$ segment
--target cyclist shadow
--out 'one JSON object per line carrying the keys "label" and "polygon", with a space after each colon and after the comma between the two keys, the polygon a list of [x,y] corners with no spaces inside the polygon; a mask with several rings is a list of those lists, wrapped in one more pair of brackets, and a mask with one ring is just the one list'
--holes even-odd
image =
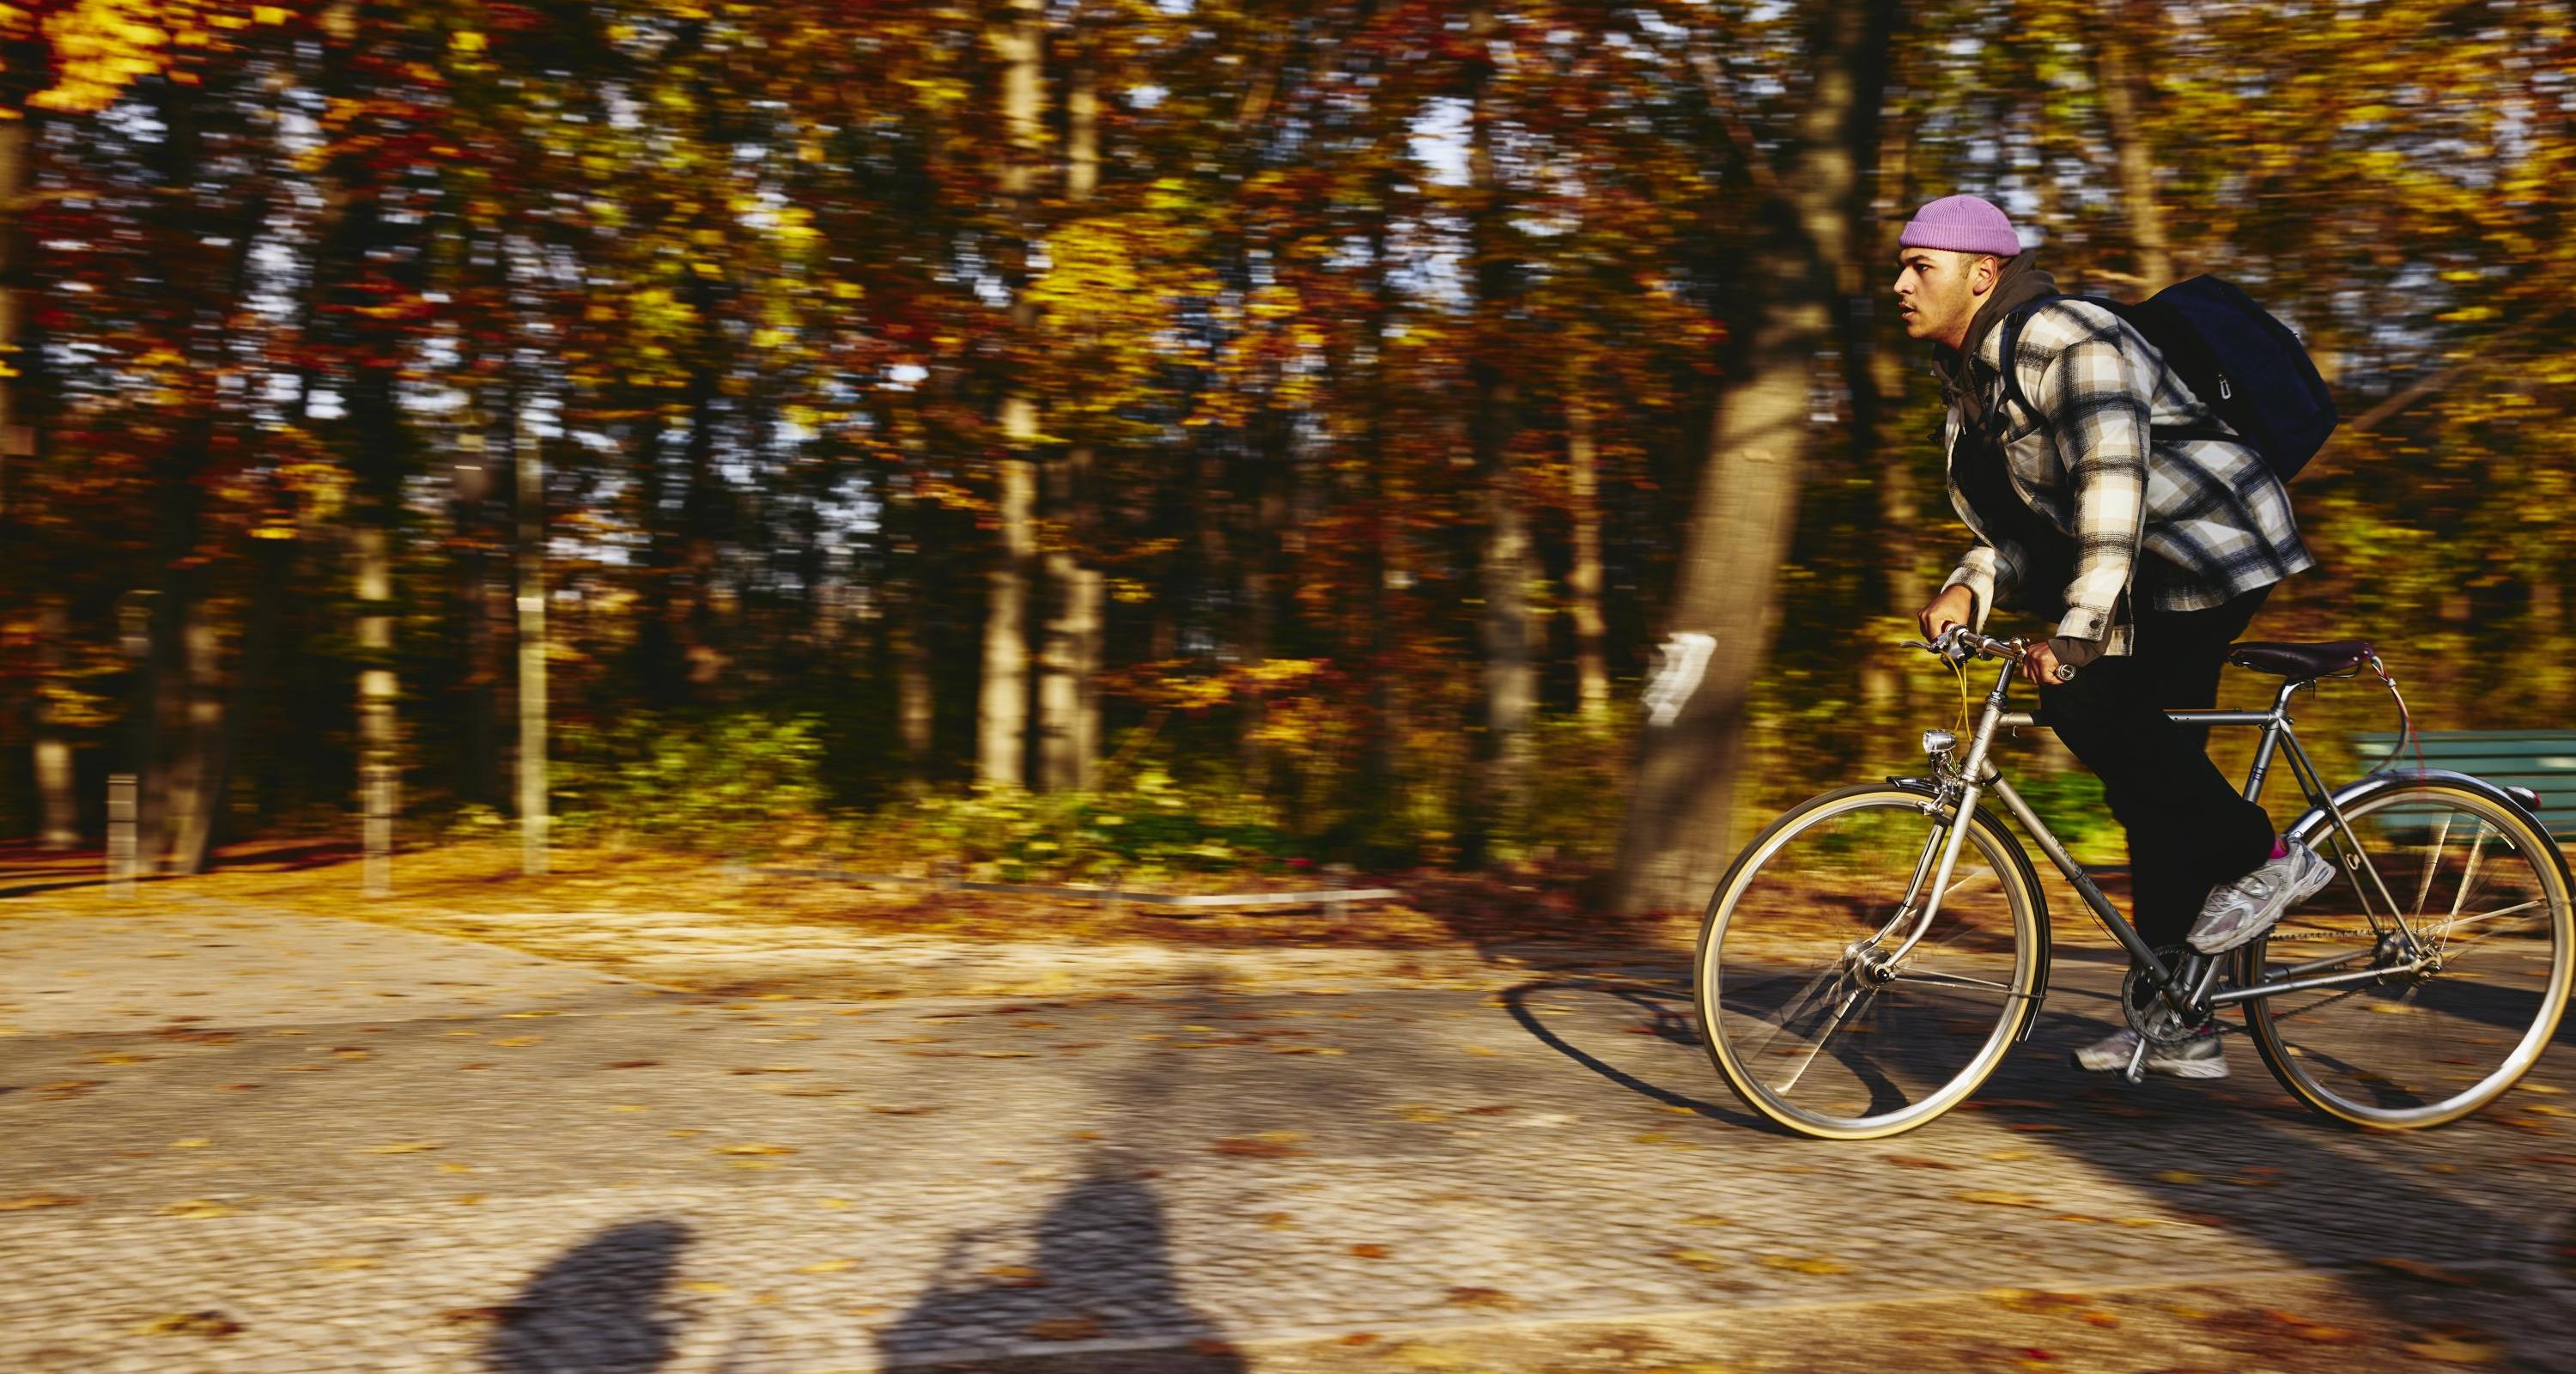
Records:
{"label": "cyclist shadow", "polygon": [[[1697,1022],[1690,1010],[1691,994],[1686,986],[1660,985],[1633,978],[1601,976],[1569,976],[1533,980],[1506,990],[1500,995],[1509,1016],[1536,1040],[1588,1070],[1641,1096],[1729,1124],[1781,1132],[1732,1103],[1722,1104],[1666,1087],[1655,1078],[1678,1077],[1678,1072],[1657,1066],[1650,1078],[1611,1062],[1618,1054],[1609,1047],[1618,1035],[1639,1034],[1658,1044],[1697,1052],[1701,1045]],[[1549,993],[1591,994],[1604,997],[1644,1019],[1622,1031],[1571,1038],[1545,1023],[1532,1001]],[[1706,1067],[1695,1053],[1692,1061]],[[1596,1039],[1604,1043],[1587,1048]]]}

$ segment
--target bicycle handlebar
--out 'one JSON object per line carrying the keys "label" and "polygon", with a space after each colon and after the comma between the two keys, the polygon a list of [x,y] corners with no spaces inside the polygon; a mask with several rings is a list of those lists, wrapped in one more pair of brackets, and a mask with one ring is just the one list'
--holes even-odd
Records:
{"label": "bicycle handlebar", "polygon": [[1973,659],[2005,659],[2018,661],[2025,657],[2027,646],[2023,640],[1998,640],[1978,633],[1965,626],[1951,625],[1929,643],[1912,640],[1903,641],[1901,646],[1922,649],[1953,663],[1963,663]]}

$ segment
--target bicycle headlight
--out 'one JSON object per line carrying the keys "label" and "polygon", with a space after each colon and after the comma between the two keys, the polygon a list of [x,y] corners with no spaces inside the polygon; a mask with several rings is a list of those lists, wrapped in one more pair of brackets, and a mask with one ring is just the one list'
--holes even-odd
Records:
{"label": "bicycle headlight", "polygon": [[1921,742],[1924,752],[1933,759],[1947,759],[1957,746],[1957,737],[1951,730],[1931,729],[1923,732]]}

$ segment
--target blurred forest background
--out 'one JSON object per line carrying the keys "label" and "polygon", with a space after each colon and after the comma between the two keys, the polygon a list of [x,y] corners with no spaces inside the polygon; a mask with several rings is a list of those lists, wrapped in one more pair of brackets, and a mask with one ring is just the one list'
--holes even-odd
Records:
{"label": "blurred forest background", "polygon": [[[1895,233],[1914,204],[1965,189],[2005,203],[2066,288],[2136,297],[2198,271],[2234,279],[2304,332],[2348,419],[2294,492],[2323,569],[2284,588],[2257,634],[2377,635],[2423,717],[2439,725],[2550,725],[2576,700],[2569,445],[2575,434],[2576,5],[2545,0],[1707,0],[984,0],[980,3],[25,0],[0,8],[0,337],[13,345],[0,401],[0,827],[53,846],[99,842],[109,773],[138,771],[146,862],[188,873],[228,838],[352,830],[363,778],[397,783],[406,840],[502,832],[518,809],[521,716],[545,722],[557,836],[961,862],[1006,878],[1425,865],[1620,876],[1624,906],[1689,906],[1770,803],[1897,768],[1958,703],[1938,665],[1891,649],[1963,545],[1930,439],[1939,397],[1890,309]],[[1633,698],[1665,634],[1718,635],[1707,684],[1671,730],[1642,731]],[[2314,718],[2378,726],[2385,705],[2347,691]],[[2042,808],[2091,805],[2060,754]]]}

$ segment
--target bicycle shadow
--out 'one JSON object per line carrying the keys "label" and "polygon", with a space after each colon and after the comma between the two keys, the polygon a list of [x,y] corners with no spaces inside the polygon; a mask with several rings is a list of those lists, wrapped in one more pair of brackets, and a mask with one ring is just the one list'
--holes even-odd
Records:
{"label": "bicycle shadow", "polygon": [[1595,993],[1626,1005],[1647,1018],[1637,1029],[1658,1042],[1698,1050],[1701,1045],[1696,1018],[1689,1013],[1691,996],[1687,987],[1662,986],[1627,977],[1574,976],[1537,979],[1509,988],[1500,995],[1505,1011],[1533,1038],[1582,1067],[1641,1096],[1731,1125],[1760,1129],[1784,1136],[1788,1133],[1732,1103],[1721,1103],[1666,1087],[1649,1078],[1613,1064],[1602,1051],[1587,1050],[1543,1022],[1531,1000],[1547,992]]}
{"label": "bicycle shadow", "polygon": [[678,1269],[680,1254],[692,1237],[687,1226],[660,1219],[625,1223],[609,1228],[554,1260],[532,1277],[499,1312],[499,1324],[486,1341],[483,1357],[492,1374],[539,1374],[575,1368],[591,1374],[649,1374],[664,1367],[675,1355],[681,1323],[664,1310],[665,1291]]}
{"label": "bicycle shadow", "polygon": [[[2196,1225],[2215,1227],[2275,1254],[2285,1270],[2332,1275],[2356,1300],[2435,1332],[2467,1329],[2466,1316],[2504,1333],[2526,1369],[2576,1369],[2576,1265],[2576,1183],[2519,1191],[2511,1204],[2442,1181],[2486,1177],[2470,1164],[2404,1158],[2417,1138],[2358,1131],[2317,1116],[2283,1093],[2238,1036],[2231,1080],[2215,1083],[2152,1078],[2137,1087],[2115,1086],[2067,1066],[2066,1052],[2114,1029],[2118,997],[2106,987],[2054,985],[2029,1042],[2018,1047],[1964,1108],[1903,1138],[1924,1151],[1985,1139],[2000,1124],[2026,1152],[2050,1151]],[[1804,1140],[1744,1111],[1717,1107],[1692,1091],[1695,1084],[1724,1085],[1705,1058],[1687,987],[1583,978],[1542,978],[1508,989],[1502,1005],[1538,1041],[1631,1093],[1734,1125],[1761,1127],[1766,1150],[1794,1140],[1801,1157],[1875,1169],[1874,1146]],[[1647,1066],[1610,1048],[1622,1030],[1556,1029],[1537,1015],[1549,992],[1608,996],[1647,1015],[1650,1043],[1692,1052]],[[2545,1144],[2519,1162],[2576,1161]],[[2099,960],[2077,959],[2094,983],[2111,976]],[[2155,1278],[2185,1284],[2189,1274],[2158,1263]],[[2447,1131],[2500,1129],[2465,1122]],[[1940,1189],[1939,1174],[1926,1174],[1922,1187]],[[2474,1148],[2496,1154],[2492,1136]],[[2564,1274],[2550,1278],[2553,1253]]]}
{"label": "bicycle shadow", "polygon": [[[1191,1304],[1173,1254],[1166,1206],[1151,1180],[1159,1174],[1157,1149],[1144,1139],[1181,1091],[1184,1062],[1152,1061],[1110,1092],[1115,1121],[1138,1124],[1132,1139],[1102,1141],[1091,1148],[1079,1178],[1059,1192],[1033,1224],[968,1229],[949,1236],[927,1286],[898,1318],[875,1333],[879,1367],[921,1369],[930,1374],[1090,1374],[1132,1369],[1160,1374],[1239,1374],[1248,1366],[1212,1320]],[[1175,1011],[1184,1021],[1208,1013],[1205,1005],[1176,1000]]]}

